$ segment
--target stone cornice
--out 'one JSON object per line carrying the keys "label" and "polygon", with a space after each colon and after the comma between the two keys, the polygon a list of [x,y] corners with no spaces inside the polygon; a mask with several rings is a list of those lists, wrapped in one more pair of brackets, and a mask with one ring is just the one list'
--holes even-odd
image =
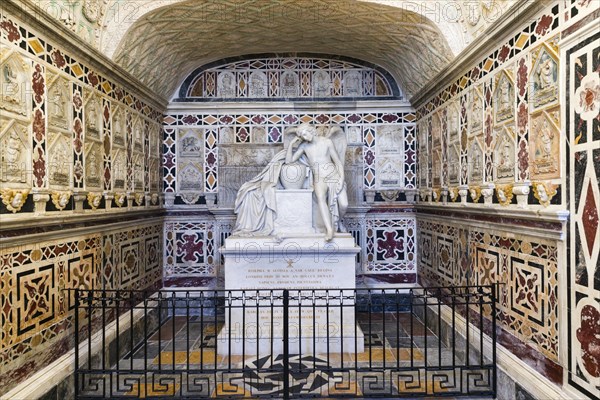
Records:
{"label": "stone cornice", "polygon": [[96,72],[108,78],[116,84],[121,86],[160,112],[164,111],[168,102],[165,97],[153,92],[138,79],[89,44],[80,39],[75,33],[68,29],[57,20],[51,17],[46,13],[32,0],[4,0],[2,6],[2,12],[12,15],[21,20],[44,37],[54,45],[58,45],[70,55],[91,68]]}
{"label": "stone cornice", "polygon": [[472,67],[476,65],[485,57],[492,53],[498,45],[506,39],[520,27],[531,21],[544,9],[557,0],[522,0],[515,4],[504,13],[481,34],[477,41],[467,47],[448,65],[435,76],[417,93],[410,99],[410,103],[417,109],[469,71]]}
{"label": "stone cornice", "polygon": [[7,221],[3,219],[0,225],[0,246],[9,246],[48,240],[53,238],[101,232],[120,227],[131,227],[134,223],[144,224],[155,219],[161,219],[164,215],[164,209],[142,209],[121,212],[101,213],[87,213],[67,215],[46,216],[35,219]]}

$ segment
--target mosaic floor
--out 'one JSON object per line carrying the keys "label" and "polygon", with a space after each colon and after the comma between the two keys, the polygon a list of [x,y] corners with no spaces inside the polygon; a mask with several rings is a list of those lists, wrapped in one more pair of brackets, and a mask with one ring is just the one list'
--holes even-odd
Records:
{"label": "mosaic floor", "polygon": [[[161,329],[150,336],[146,346],[139,345],[132,356],[128,354],[118,362],[121,370],[148,370],[145,383],[140,383],[134,375],[129,381],[123,380],[124,375],[120,375],[118,389],[114,378],[113,383],[114,393],[142,398],[158,397],[167,398],[171,396],[192,398],[225,397],[278,397],[284,393],[282,356],[222,355],[216,335],[224,323],[210,319],[201,321],[199,317],[191,317],[188,325],[185,317],[174,317],[163,324]],[[384,366],[423,366],[427,356],[428,365],[452,365],[452,350],[439,342],[436,336],[413,316],[412,321],[412,341],[410,333],[410,314],[400,313],[370,314],[357,312],[357,320],[364,333],[365,351],[361,353],[343,353],[290,355],[289,392],[297,397],[320,398],[331,396],[385,398],[384,393],[396,397],[401,392],[405,398],[411,398],[410,392],[416,389],[410,378],[400,383],[397,378],[391,379],[389,373],[372,372]],[[428,381],[428,392],[444,393],[445,389],[437,382],[434,389]],[[204,373],[187,373],[188,369],[198,370],[200,365],[209,370]],[[352,367],[354,371],[335,371],[341,366]],[[455,355],[457,363],[464,354],[457,349]],[[215,368],[221,370],[239,370],[236,372],[214,372]],[[256,373],[257,368],[269,368],[267,372]],[[436,396],[425,397],[418,398],[440,398]],[[422,385],[418,392],[425,390]]]}

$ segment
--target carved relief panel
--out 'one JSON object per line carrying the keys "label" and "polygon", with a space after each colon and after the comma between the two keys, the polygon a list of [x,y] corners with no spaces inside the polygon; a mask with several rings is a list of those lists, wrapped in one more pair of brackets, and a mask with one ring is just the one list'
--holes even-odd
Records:
{"label": "carved relief panel", "polygon": [[496,130],[496,144],[494,149],[495,169],[495,180],[499,182],[514,182],[515,156],[515,135],[514,128],[510,125]]}
{"label": "carved relief panel", "polygon": [[121,108],[115,107],[113,113],[112,127],[112,131],[113,145],[120,147],[125,147],[126,143],[126,135],[125,116],[124,112]]}
{"label": "carved relief panel", "polygon": [[299,97],[299,81],[298,74],[294,72],[290,71],[286,71],[281,74],[280,91],[280,96],[288,98],[289,97]]}
{"label": "carved relief panel", "polygon": [[556,104],[558,101],[559,92],[558,83],[559,70],[558,57],[555,49],[545,44],[540,46],[537,50],[532,53],[532,59],[533,67],[531,71],[530,82],[530,109],[533,111],[548,106]]}
{"label": "carved relief panel", "polygon": [[85,111],[84,115],[85,121],[85,134],[86,140],[91,139],[96,140],[100,140],[102,126],[101,105],[101,100],[98,96],[92,95],[87,96],[87,102],[85,106]]}
{"label": "carved relief panel", "polygon": [[459,148],[458,143],[449,145],[448,154],[448,171],[449,183],[452,185],[459,185],[460,169],[460,163]]}
{"label": "carved relief panel", "polygon": [[476,183],[481,183],[483,180],[484,162],[484,158],[483,147],[477,139],[471,139],[471,141],[468,152],[469,158],[469,182]]}
{"label": "carved relief panel", "polygon": [[204,129],[179,129],[177,136],[178,146],[177,144],[178,154],[177,160],[178,166],[178,192],[187,192],[200,193],[204,191],[204,133]]}
{"label": "carved relief panel", "polygon": [[530,174],[532,179],[551,179],[560,177],[560,140],[559,107],[533,114],[532,117],[529,145],[531,164],[531,170]]}
{"label": "carved relief panel", "polygon": [[236,96],[237,92],[236,88],[237,84],[236,79],[234,74],[230,72],[222,72],[218,74],[217,83],[217,92],[220,97],[227,98],[232,98]]}
{"label": "carved relief panel", "polygon": [[71,149],[70,136],[66,134],[51,131],[49,134],[49,162],[48,166],[49,176],[49,182],[51,186],[70,187],[71,178],[72,162],[73,155]]}
{"label": "carved relief panel", "polygon": [[102,185],[102,170],[103,166],[102,149],[100,143],[93,142],[89,142],[84,146],[86,147],[85,160],[85,183],[87,188],[91,188],[100,189]]}
{"label": "carved relief panel", "polygon": [[470,114],[468,119],[469,121],[470,127],[469,131],[471,136],[477,135],[482,130],[483,126],[483,117],[484,107],[483,98],[479,89],[476,88],[472,90],[471,95]]}
{"label": "carved relief panel", "polygon": [[30,67],[29,63],[16,52],[12,52],[6,47],[2,46],[0,49],[0,82],[1,94],[0,109],[24,117],[29,115],[29,105],[26,89],[31,84],[28,84]]}
{"label": "carved relief panel", "polygon": [[63,77],[48,73],[48,110],[48,126],[58,130],[67,131],[70,129],[71,99],[70,83]]}
{"label": "carved relief panel", "polygon": [[495,123],[501,123],[514,119],[514,107],[515,101],[514,82],[507,72],[500,72],[496,77],[495,86],[494,101]]}
{"label": "carved relief panel", "polygon": [[260,71],[255,71],[249,74],[249,96],[256,98],[264,98],[268,97],[268,80],[267,76],[264,72]]}
{"label": "carved relief panel", "polygon": [[403,126],[393,125],[391,126],[380,126],[376,127],[376,167],[378,172],[376,176],[376,188],[381,189],[397,188],[403,185],[403,145],[404,143]]}
{"label": "carved relief panel", "polygon": [[31,153],[29,144],[30,142],[27,126],[14,120],[0,119],[0,121],[5,128],[0,132],[0,167],[0,182],[4,183],[19,184],[28,184],[28,175]]}
{"label": "carved relief panel", "polygon": [[432,186],[437,187],[441,185],[442,162],[441,156],[441,152],[439,151],[434,151],[432,155]]}
{"label": "carved relief panel", "polygon": [[116,190],[124,190],[126,182],[127,174],[127,162],[126,151],[121,148],[116,148],[113,150],[113,154],[112,175],[114,180],[113,183],[113,188]]}

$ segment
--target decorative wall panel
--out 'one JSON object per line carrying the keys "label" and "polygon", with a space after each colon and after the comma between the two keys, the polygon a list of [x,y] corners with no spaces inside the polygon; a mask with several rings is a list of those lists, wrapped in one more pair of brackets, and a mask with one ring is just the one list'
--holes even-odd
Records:
{"label": "decorative wall panel", "polygon": [[[402,209],[383,209],[373,210],[367,214],[355,212],[346,215],[343,222],[361,250],[356,259],[356,272],[358,276],[383,277],[396,283],[416,282],[417,273],[416,264],[416,219],[410,207]],[[179,216],[168,217],[165,223],[164,244],[164,283],[173,287],[194,285],[198,282],[215,282],[201,278],[215,278],[222,274],[223,261],[218,251],[232,231],[235,216],[223,219],[207,214],[203,217]]]}
{"label": "decorative wall panel", "polygon": [[73,293],[65,289],[150,289],[160,282],[162,274],[161,262],[162,244],[162,219],[147,223],[139,223],[137,228],[105,229],[105,233],[89,233],[77,236],[48,240],[35,244],[4,247],[0,250],[0,310],[1,315],[0,344],[0,386],[3,392],[8,390],[18,382],[65,353],[71,344],[73,317],[70,311],[73,306]]}
{"label": "decorative wall panel", "polygon": [[[2,39],[0,50],[0,63],[3,73],[3,88],[1,141],[10,151],[0,161],[0,195],[3,204],[0,208],[0,213],[16,213],[15,218],[27,218],[33,210],[39,213],[62,211],[93,212],[99,209],[110,209],[113,197],[124,198],[125,189],[130,190],[132,198],[140,200],[147,195],[156,199],[154,204],[158,205],[159,173],[148,174],[154,183],[145,188],[144,173],[147,164],[142,137],[149,134],[158,144],[160,113],[108,79],[74,58],[54,43],[49,43],[16,19],[3,13],[0,17],[0,31]],[[154,168],[158,169],[159,148],[155,147],[148,155]],[[144,202],[132,201],[130,206],[141,206]],[[116,202],[117,207],[126,203]],[[127,139],[132,141],[129,149]]]}
{"label": "decorative wall panel", "polygon": [[[347,182],[350,199],[354,199],[354,204],[363,203],[363,189],[390,190],[403,190],[416,188],[416,146],[414,114],[410,112],[371,113],[367,112],[347,112],[299,113],[294,112],[285,114],[271,113],[217,114],[171,114],[165,116],[163,132],[163,183],[165,192],[175,193],[174,204],[202,204],[202,197],[208,193],[219,193],[218,202],[219,207],[232,207],[235,196],[241,184],[256,175],[281,147],[283,133],[287,128],[305,122],[320,126],[341,125],[345,131],[349,142],[346,156]],[[363,182],[357,183],[352,180],[356,175],[355,168],[362,168]],[[377,145],[378,136],[382,138],[382,144]],[[203,149],[197,146],[204,142]],[[382,175],[378,179],[375,171]]]}
{"label": "decorative wall panel", "polygon": [[[559,66],[558,57],[559,5],[554,5],[546,10],[531,24],[516,32],[508,42],[500,44],[497,49],[454,83],[448,86],[417,110],[418,121],[432,117],[433,148],[428,159],[418,161],[432,169],[433,179],[421,188],[422,200],[427,199],[427,193],[433,193],[429,200],[447,202],[446,193],[450,196],[449,200],[470,203],[529,206],[547,207],[551,204],[563,205],[564,175],[561,171],[560,118],[558,103],[558,84]],[[459,148],[455,125],[462,123],[465,129],[461,134],[461,152]],[[444,138],[444,127],[450,127],[448,140],[445,144],[440,138]],[[538,187],[542,196],[528,196],[529,191],[538,193]],[[456,118],[458,105],[460,103],[461,117]],[[462,171],[463,179],[458,179],[458,171]]]}
{"label": "decorative wall panel", "polygon": [[210,218],[206,220],[184,218],[182,221],[168,221],[165,225],[164,279],[168,280],[173,278],[207,276],[216,276],[218,266],[220,262],[216,257],[216,240],[217,232],[215,224]]}
{"label": "decorative wall panel", "polygon": [[274,57],[268,58],[247,59],[207,68],[203,67],[191,74],[185,81],[180,90],[179,98],[194,99],[218,99],[222,100],[241,98],[250,100],[263,99],[279,99],[298,98],[302,99],[323,98],[333,99],[340,98],[403,98],[395,82],[389,74],[348,61],[305,57]]}
{"label": "decorative wall panel", "polygon": [[[445,286],[484,285],[499,283],[497,318],[500,327],[541,354],[552,364],[558,362],[558,293],[557,242],[526,235],[516,235],[509,231],[501,231],[495,227],[487,229],[454,222],[440,223],[438,219],[420,214],[417,221],[419,246],[419,274],[424,284],[436,284]],[[502,344],[510,349],[516,347],[501,337]],[[489,310],[484,314],[487,318],[491,317]],[[542,372],[544,368],[542,362],[539,367]]]}
{"label": "decorative wall panel", "polygon": [[600,268],[599,264],[600,242],[599,212],[600,192],[600,35],[595,28],[598,20],[592,23],[591,32],[563,53],[566,59],[567,97],[566,113],[567,119],[569,169],[572,173],[569,177],[569,209],[570,213],[567,262],[568,278],[568,321],[571,328],[568,333],[568,357],[569,383],[593,398],[600,399],[600,358],[596,350],[599,346],[600,306]]}

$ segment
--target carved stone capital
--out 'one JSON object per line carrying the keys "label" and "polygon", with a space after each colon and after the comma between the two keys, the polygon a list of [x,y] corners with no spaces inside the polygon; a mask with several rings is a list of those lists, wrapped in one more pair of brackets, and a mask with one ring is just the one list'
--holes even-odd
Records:
{"label": "carved stone capital", "polygon": [[448,204],[447,203],[448,195],[449,191],[448,188],[444,187],[441,190],[441,199],[444,205]]}
{"label": "carved stone capital", "polygon": [[164,198],[165,206],[167,207],[171,207],[174,205],[175,197],[175,193],[171,192],[166,192],[168,193],[164,193]]}
{"label": "carved stone capital", "polygon": [[87,196],[88,192],[86,191],[79,191],[81,192],[76,192],[73,194],[73,198],[75,203],[75,212],[83,212],[84,208],[84,203],[87,199]]}
{"label": "carved stone capital", "polygon": [[486,183],[488,184],[483,184],[481,187],[481,193],[484,198],[484,204],[489,207],[492,206],[493,197],[495,185],[492,183]]}
{"label": "carved stone capital", "polygon": [[206,193],[204,194],[207,207],[211,208],[216,206],[217,198],[217,194],[215,193]]}
{"label": "carved stone capital", "polygon": [[416,202],[416,198],[419,193],[420,192],[416,189],[409,189],[405,191],[406,199],[407,203],[409,203],[413,204]]}
{"label": "carved stone capital", "polygon": [[105,207],[107,211],[111,209],[112,207],[112,201],[114,198],[114,193],[110,192],[104,192],[105,203]]}
{"label": "carved stone capital", "polygon": [[458,195],[460,196],[462,205],[466,205],[469,193],[469,189],[468,185],[462,185],[458,187]]}
{"label": "carved stone capital", "polygon": [[369,204],[373,204],[375,200],[375,196],[376,192],[374,189],[365,189],[364,191],[366,202]]}
{"label": "carved stone capital", "polygon": [[528,194],[529,196],[531,182],[527,181],[522,182],[516,182],[513,186],[513,194],[517,196],[517,203],[520,208],[527,208],[528,204]]}
{"label": "carved stone capital", "polygon": [[44,213],[46,210],[46,205],[49,200],[50,200],[50,196],[47,192],[43,191],[38,191],[40,192],[33,192],[32,197],[32,199],[34,203],[34,212],[35,214]]}

